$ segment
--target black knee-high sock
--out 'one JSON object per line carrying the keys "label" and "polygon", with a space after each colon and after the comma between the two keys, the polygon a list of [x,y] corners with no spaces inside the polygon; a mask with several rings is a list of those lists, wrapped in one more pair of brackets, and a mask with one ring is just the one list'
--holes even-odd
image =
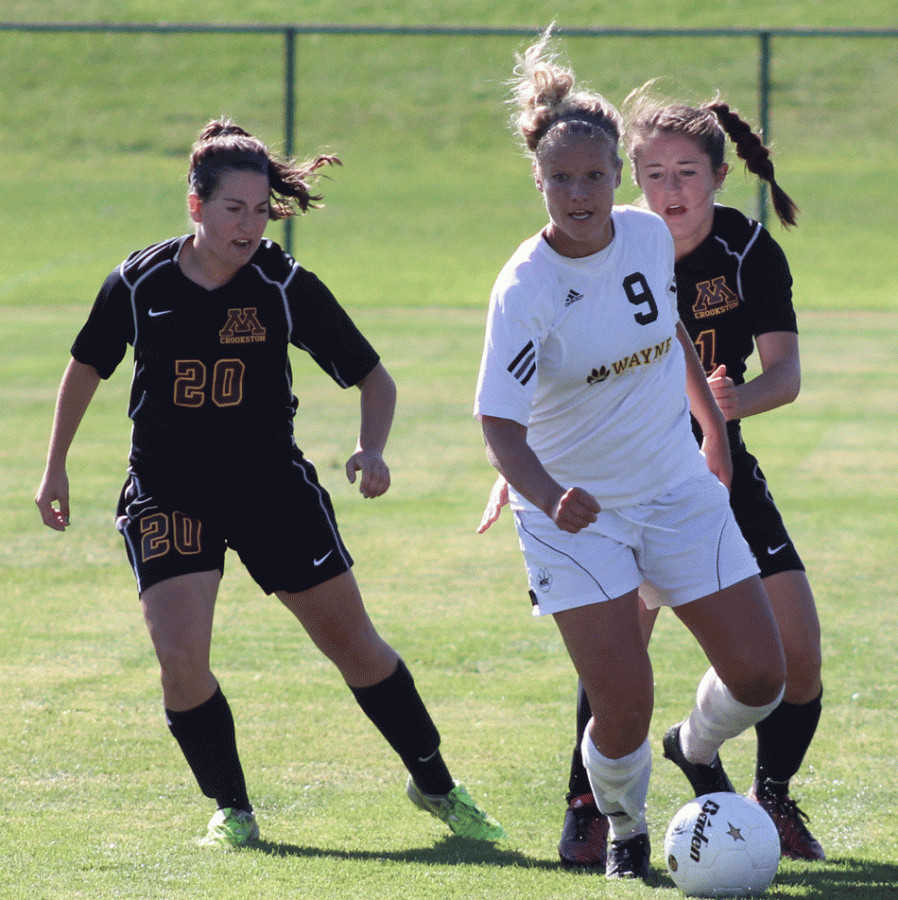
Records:
{"label": "black knee-high sock", "polygon": [[576,743],[572,756],[569,783],[568,802],[577,797],[591,792],[591,786],[583,762],[581,748],[581,742],[587,726],[592,716],[592,712],[582,684],[578,681],[576,728]]}
{"label": "black knee-high sock", "polygon": [[215,800],[219,808],[252,809],[247,793],[244,776],[237,749],[233,716],[227,701],[219,687],[209,700],[191,710],[176,712],[166,709],[167,723],[172,734],[178,743],[204,795]]}
{"label": "black knee-high sock", "polygon": [[400,757],[419,789],[425,793],[437,795],[448,793],[454,786],[454,782],[439,751],[440,736],[415,686],[411,673],[400,658],[395,672],[377,684],[362,688],[350,688],[361,708]]}
{"label": "black knee-high sock", "polygon": [[788,790],[789,781],[798,771],[815,733],[822,709],[822,691],[815,701],[799,705],[783,702],[768,716],[755,726],[758,744],[755,783],[756,792],[785,794]]}

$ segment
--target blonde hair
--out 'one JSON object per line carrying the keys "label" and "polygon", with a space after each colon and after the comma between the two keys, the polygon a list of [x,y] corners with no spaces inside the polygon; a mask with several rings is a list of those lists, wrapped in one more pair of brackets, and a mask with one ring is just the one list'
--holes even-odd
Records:
{"label": "blonde hair", "polygon": [[615,158],[622,131],[622,118],[616,108],[600,94],[576,89],[576,79],[572,70],[557,61],[557,53],[550,48],[554,23],[543,32],[538,41],[521,54],[516,54],[516,65],[512,81],[512,103],[516,108],[513,124],[528,154],[535,159],[558,139],[572,135],[596,138],[601,137],[610,141]]}

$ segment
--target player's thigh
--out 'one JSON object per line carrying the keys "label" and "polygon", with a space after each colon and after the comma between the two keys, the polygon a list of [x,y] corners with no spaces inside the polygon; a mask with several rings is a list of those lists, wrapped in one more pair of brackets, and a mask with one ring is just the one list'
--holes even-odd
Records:
{"label": "player's thigh", "polygon": [[648,608],[640,597],[639,609],[641,628],[644,640],[647,646],[649,645],[657,618],[660,611],[660,607]]}
{"label": "player's thigh", "polygon": [[760,579],[755,575],[699,599],[676,607],[674,611],[699,642],[711,664],[738,701],[750,706],[760,706],[772,701],[779,692],[785,679],[785,661],[778,629]]}
{"label": "player's thigh", "polygon": [[208,666],[215,604],[222,573],[218,569],[172,577],[159,582],[143,591],[140,596],[145,621],[156,652],[162,662],[179,657],[194,661],[196,665]]}
{"label": "player's thigh", "polygon": [[333,578],[300,592],[275,591],[277,596],[288,610],[297,618],[318,648],[337,665],[347,683],[354,687],[363,687],[378,683],[394,672],[398,658],[397,654],[380,636],[367,613],[353,573],[349,570]]}
{"label": "player's thigh", "polygon": [[593,738],[600,752],[609,757],[617,758],[636,749],[646,737],[651,718],[653,705],[653,680],[651,664],[643,637],[638,609],[638,596],[635,590],[619,598],[553,613],[555,620],[590,702],[595,719]]}

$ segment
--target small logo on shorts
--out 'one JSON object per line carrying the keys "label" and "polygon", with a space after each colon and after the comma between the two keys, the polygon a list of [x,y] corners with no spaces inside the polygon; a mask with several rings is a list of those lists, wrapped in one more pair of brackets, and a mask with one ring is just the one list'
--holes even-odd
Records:
{"label": "small logo on shorts", "polygon": [[537,585],[542,592],[549,592],[553,580],[551,575],[547,569],[543,568],[539,570],[537,577]]}
{"label": "small logo on shorts", "polygon": [[774,555],[785,548],[788,542],[787,542],[775,547],[768,547],[766,552],[770,555]]}
{"label": "small logo on shorts", "polygon": [[325,555],[318,559],[313,559],[313,566],[317,567],[323,564],[331,554],[332,554],[333,550],[329,550]]}

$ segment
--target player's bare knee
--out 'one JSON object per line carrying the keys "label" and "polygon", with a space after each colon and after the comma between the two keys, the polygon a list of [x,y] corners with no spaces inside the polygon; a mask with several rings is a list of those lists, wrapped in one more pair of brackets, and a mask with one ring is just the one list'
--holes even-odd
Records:
{"label": "player's bare knee", "polygon": [[637,704],[630,706],[616,704],[613,708],[606,711],[597,717],[594,727],[597,733],[593,735],[593,741],[603,754],[612,758],[618,758],[632,752],[642,743],[648,733],[651,717],[651,705]]}
{"label": "player's bare knee", "polygon": [[765,706],[775,701],[783,693],[785,682],[785,668],[772,663],[770,666],[748,673],[728,684],[728,688],[737,701],[747,706],[756,707]]}
{"label": "player's bare knee", "polygon": [[820,693],[822,687],[821,676],[821,667],[812,663],[806,664],[803,660],[796,664],[790,659],[787,666],[786,690],[785,697],[790,703],[801,704],[814,700]]}
{"label": "player's bare knee", "polygon": [[155,648],[160,666],[160,676],[163,686],[167,690],[182,690],[193,684],[205,681],[209,674],[208,663],[204,656],[194,653],[191,649],[175,645],[168,645]]}

